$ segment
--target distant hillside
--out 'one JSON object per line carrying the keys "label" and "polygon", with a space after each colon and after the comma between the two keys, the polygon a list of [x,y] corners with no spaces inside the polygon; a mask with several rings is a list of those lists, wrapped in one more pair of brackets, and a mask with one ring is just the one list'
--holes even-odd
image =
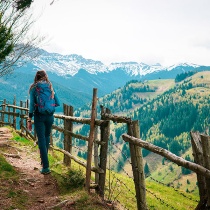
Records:
{"label": "distant hillside", "polygon": [[[173,80],[162,80],[162,79],[146,81],[142,82],[135,80],[129,82],[123,87],[103,97],[98,99],[98,105],[103,105],[111,110],[113,114],[116,114],[131,117],[132,119],[139,120],[140,124],[141,138],[163,148],[169,150],[173,153],[189,160],[193,161],[192,152],[190,152],[191,145],[189,133],[192,130],[198,131],[202,133],[209,133],[210,115],[210,71],[205,72],[199,72],[176,84]],[[167,183],[172,183],[176,184],[183,179],[187,180],[186,177],[194,183],[192,186],[196,187],[194,174],[181,168],[176,168],[162,158],[155,155],[144,149],[143,150],[143,155],[144,157],[151,175]],[[115,155],[115,159],[119,160],[119,165],[113,162],[113,169],[120,171],[123,165],[127,167],[126,159],[124,155],[125,154],[129,157],[129,146],[123,142],[121,135],[127,130],[125,125],[121,124],[116,125],[112,123],[110,140],[117,144],[122,151],[120,153],[117,148],[112,147],[112,151]],[[87,106],[75,111],[78,116],[81,115],[86,117],[90,116],[89,107]],[[163,163],[165,165],[165,169],[172,179],[164,180],[159,171],[159,166],[163,167]],[[182,188],[186,190],[187,185],[185,184]],[[83,128],[84,133],[88,131]],[[130,167],[127,171],[131,171]]]}

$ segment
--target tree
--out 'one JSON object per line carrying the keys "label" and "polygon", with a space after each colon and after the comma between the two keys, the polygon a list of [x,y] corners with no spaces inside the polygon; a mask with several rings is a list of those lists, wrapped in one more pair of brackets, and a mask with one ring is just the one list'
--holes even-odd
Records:
{"label": "tree", "polygon": [[18,10],[22,10],[22,11],[30,7],[30,6],[33,1],[34,0],[18,0],[13,2],[17,3],[16,4],[17,11]]}
{"label": "tree", "polygon": [[148,175],[149,177],[150,173],[149,167],[146,161],[144,168],[144,172],[147,177]]}
{"label": "tree", "polygon": [[43,37],[39,37],[36,35],[32,35],[31,28],[34,22],[32,19],[32,15],[28,8],[30,7],[32,0],[22,0],[10,1],[2,0],[0,4],[0,77],[10,73],[14,70],[15,65],[19,61],[23,62],[18,64],[18,66],[23,65],[24,57],[27,60],[31,59],[37,56],[41,52],[37,48],[42,42],[44,39]]}

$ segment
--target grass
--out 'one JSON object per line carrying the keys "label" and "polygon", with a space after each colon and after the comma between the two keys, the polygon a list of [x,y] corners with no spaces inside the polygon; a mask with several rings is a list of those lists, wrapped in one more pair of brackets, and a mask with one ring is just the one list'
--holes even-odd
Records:
{"label": "grass", "polygon": [[17,179],[18,175],[18,174],[15,170],[5,159],[1,154],[0,157],[0,179],[6,180],[10,179],[11,180]]}
{"label": "grass", "polygon": [[28,199],[26,193],[23,191],[16,188],[19,179],[19,175],[18,173],[6,160],[1,154],[0,156],[0,183],[1,181],[0,190],[0,197],[5,197],[8,199],[2,201],[4,202],[8,202],[8,209],[24,209],[25,204],[26,204]]}
{"label": "grass", "polygon": [[[96,210],[105,209],[104,204],[98,196],[97,194],[93,193],[89,194],[84,190],[85,168],[72,161],[71,168],[67,167],[63,164],[63,154],[57,151],[50,150],[49,155],[49,159],[53,177],[57,180],[60,194],[59,196],[61,200],[67,199],[73,202],[76,209],[91,210],[98,209]],[[149,209],[157,209],[166,210],[175,208],[178,210],[184,210],[193,209],[197,206],[198,192],[188,193],[185,191],[177,188],[169,187],[160,184],[150,179],[146,179],[146,196],[147,204]],[[128,209],[137,209],[135,194],[135,189],[133,179],[125,175],[117,173],[107,170],[106,179],[105,197],[107,201],[114,202],[119,202],[124,207]],[[16,208],[23,209],[24,203],[27,202],[27,198],[24,193],[11,188],[7,188],[3,185],[1,185],[0,190],[6,192],[8,197],[11,201],[11,206],[15,206]],[[18,173],[14,170],[12,166],[8,164],[4,158],[0,155],[0,174],[1,182],[2,184],[2,179],[13,180],[14,184],[18,177]],[[14,140],[24,147],[27,146],[29,149],[34,150],[33,142],[15,135],[14,136]],[[155,179],[159,176],[160,180],[166,177],[166,171],[162,170],[160,174],[156,174]],[[178,169],[174,168],[169,178],[175,175],[171,175]],[[192,181],[189,176],[187,179],[190,179],[190,185]],[[186,178],[183,182],[187,183]]]}

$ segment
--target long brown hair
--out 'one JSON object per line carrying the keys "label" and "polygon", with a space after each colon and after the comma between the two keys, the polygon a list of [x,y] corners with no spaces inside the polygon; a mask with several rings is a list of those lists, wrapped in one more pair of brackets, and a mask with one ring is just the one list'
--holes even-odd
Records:
{"label": "long brown hair", "polygon": [[52,85],[52,84],[49,80],[47,74],[44,70],[41,70],[37,71],[35,76],[33,84],[32,83],[29,89],[29,94],[31,90],[38,82],[43,81],[47,81],[45,82],[49,83],[50,88],[52,92],[52,98],[54,98],[54,91]]}

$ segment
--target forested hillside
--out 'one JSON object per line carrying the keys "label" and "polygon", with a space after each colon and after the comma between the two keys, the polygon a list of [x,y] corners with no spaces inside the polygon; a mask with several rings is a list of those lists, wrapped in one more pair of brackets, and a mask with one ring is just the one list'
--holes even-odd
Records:
{"label": "forested hillside", "polygon": [[[171,151],[171,152],[184,157],[185,159],[193,161],[192,156],[192,152],[189,152],[191,145],[189,133],[191,130],[198,131],[202,133],[209,133],[210,115],[210,72],[200,72],[185,78],[185,79],[180,82],[175,82],[175,80],[160,80],[140,81],[134,80],[129,82],[123,87],[118,89],[112,93],[98,100],[98,104],[110,108],[113,114],[126,116],[139,120],[140,124],[141,138],[156,145]],[[127,161],[123,153],[129,158],[129,149],[128,145],[124,143],[121,136],[127,130],[124,124],[111,124],[111,133],[110,140],[118,145],[121,149],[122,153],[117,152],[116,148],[111,149],[119,161],[119,165],[113,162],[112,168],[120,173],[123,164],[126,168]],[[159,164],[165,164],[165,160],[158,158],[152,158],[151,153],[143,148],[143,155],[146,161],[145,166],[145,172],[148,174],[155,174]],[[88,105],[74,112],[78,116],[90,117],[90,109]],[[192,172],[183,169],[175,175],[174,179],[179,180],[181,175],[188,174]],[[78,129],[78,132],[87,135],[90,128],[86,126],[81,129]],[[80,157],[86,157],[86,154],[80,152]],[[171,165],[168,171],[172,170]],[[82,146],[79,142],[78,140],[78,145]]]}

